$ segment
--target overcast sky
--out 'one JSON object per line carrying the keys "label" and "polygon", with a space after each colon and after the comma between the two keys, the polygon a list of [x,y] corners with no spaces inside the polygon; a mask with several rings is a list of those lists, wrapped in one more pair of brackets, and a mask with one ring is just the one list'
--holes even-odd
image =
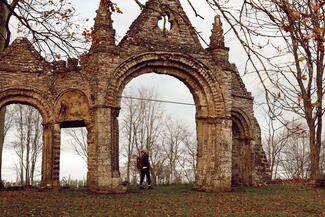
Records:
{"label": "overcast sky", "polygon": [[[146,86],[150,88],[156,88],[162,100],[179,101],[179,102],[194,103],[193,98],[187,87],[177,79],[170,76],[153,74],[147,74],[133,79],[125,88],[141,86]],[[63,129],[61,140],[62,145],[60,177],[68,177],[81,179],[86,176],[86,164],[80,157],[74,154],[73,149],[69,143]],[[195,6],[199,14],[203,16],[205,20],[195,17],[186,0],[181,0],[182,5],[190,20],[195,28],[199,32],[206,42],[209,42],[209,38],[211,34],[212,24],[216,13],[209,8],[203,1],[192,0],[193,5]],[[120,40],[125,34],[131,24],[139,14],[140,10],[133,0],[124,0],[120,2],[116,1],[123,12],[123,14],[114,13],[112,17],[114,21],[113,25],[116,31],[117,39]],[[165,107],[168,113],[173,113],[175,118],[184,120],[191,127],[195,128],[195,106],[186,106],[166,104]],[[225,36],[225,45],[230,48],[230,61],[236,64],[241,73],[246,60],[241,47],[234,37],[229,34]],[[77,12],[82,19],[89,19],[91,22],[95,16],[95,12],[99,4],[99,0],[85,1],[75,0],[71,0]],[[14,162],[12,160],[13,152],[5,148],[4,153],[3,170],[3,178],[6,180],[15,180]],[[244,81],[248,90],[252,93],[255,98],[261,97],[261,93],[258,80],[251,76],[244,76]],[[224,24],[224,31],[226,32],[227,26]],[[206,47],[204,43],[201,44]]]}

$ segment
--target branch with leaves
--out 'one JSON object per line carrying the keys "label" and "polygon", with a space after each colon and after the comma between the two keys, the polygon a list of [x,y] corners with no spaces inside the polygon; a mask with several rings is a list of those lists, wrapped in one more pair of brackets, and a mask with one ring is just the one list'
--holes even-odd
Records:
{"label": "branch with leaves", "polygon": [[[319,172],[319,156],[321,144],[322,121],[322,117],[324,113],[323,98],[325,89],[324,76],[324,48],[325,26],[324,16],[325,14],[324,2],[317,0],[292,0],[288,1],[282,0],[250,0],[244,1],[240,4],[225,0],[218,1],[214,0],[206,0],[207,3],[219,13],[221,13],[246,52],[247,58],[247,65],[244,73],[254,73],[258,76],[265,91],[265,97],[270,111],[275,111],[273,108],[284,111],[280,115],[275,112],[272,112],[272,116],[278,119],[284,126],[286,123],[285,117],[299,116],[306,121],[308,128],[309,141],[311,152],[310,156],[312,168],[311,171],[311,176],[314,180]],[[300,129],[304,132],[308,129]]]}

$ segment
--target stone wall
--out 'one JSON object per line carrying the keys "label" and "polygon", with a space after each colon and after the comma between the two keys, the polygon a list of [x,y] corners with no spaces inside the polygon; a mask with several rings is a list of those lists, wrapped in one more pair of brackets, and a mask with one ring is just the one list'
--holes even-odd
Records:
{"label": "stone wall", "polygon": [[[40,111],[43,118],[44,140],[42,160],[42,188],[59,188],[60,131],[62,127],[77,126],[86,126],[88,130],[88,185],[90,190],[98,192],[123,192],[127,189],[121,185],[118,161],[118,124],[117,119],[120,108],[120,97],[126,84],[139,75],[152,72],[171,75],[182,81],[190,90],[195,101],[198,145],[196,189],[207,191],[230,191],[233,185],[244,185],[255,186],[264,185],[269,178],[267,163],[260,139],[260,130],[253,113],[253,99],[246,89],[236,69],[228,60],[228,49],[224,44],[220,18],[216,17],[212,32],[210,45],[206,50],[202,47],[194,29],[181,7],[179,0],[149,0],[139,17],[134,21],[126,35],[119,44],[115,46],[115,31],[112,26],[111,14],[104,1],[101,1],[95,20],[93,43],[88,53],[80,57],[80,67],[77,60],[73,59],[49,63],[42,58],[26,38],[17,38],[0,56],[0,107],[17,102],[32,105]],[[157,22],[167,16],[171,24],[171,29],[159,29]]]}

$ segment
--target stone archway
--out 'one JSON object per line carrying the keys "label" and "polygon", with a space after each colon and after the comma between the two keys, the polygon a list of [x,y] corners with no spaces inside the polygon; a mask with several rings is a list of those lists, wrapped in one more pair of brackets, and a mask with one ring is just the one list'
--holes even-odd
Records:
{"label": "stone archway", "polygon": [[44,124],[45,123],[53,122],[53,115],[51,111],[51,103],[48,102],[40,91],[36,89],[26,88],[6,88],[6,89],[0,91],[0,108],[8,104],[15,103],[27,104],[32,106],[39,110],[42,116]]}
{"label": "stone archway", "polygon": [[253,185],[253,169],[254,159],[253,144],[252,139],[251,124],[246,114],[242,110],[234,108],[231,113],[232,125],[232,130],[233,134],[232,143],[232,186],[249,186]]}
{"label": "stone archway", "polygon": [[[91,120],[90,103],[88,97],[82,90],[70,88],[60,93],[55,100],[54,109],[56,132],[55,150],[57,150],[55,153],[55,158],[53,174],[55,174],[55,178],[56,182],[59,182],[60,172],[60,165],[61,143],[61,129],[64,128],[82,127],[86,127],[88,132],[87,135],[87,149],[92,150],[94,145],[89,138],[93,138],[93,131],[91,131]],[[89,160],[87,159],[88,168],[89,166]]]}
{"label": "stone archway", "polygon": [[[223,155],[219,152],[226,153],[230,148],[229,140],[223,139],[231,137],[231,131],[225,129],[230,126],[230,121],[226,117],[223,93],[218,84],[209,74],[205,65],[183,54],[158,52],[156,53],[145,53],[127,60],[118,67],[112,75],[112,79],[109,82],[110,85],[106,97],[108,99],[108,106],[111,110],[111,119],[112,144],[113,155],[112,168],[114,174],[118,174],[118,126],[117,119],[120,107],[121,94],[126,84],[135,77],[144,74],[152,72],[174,76],[183,82],[189,89],[193,96],[196,107],[196,117],[198,145],[196,188],[208,191],[225,190],[230,190],[230,173],[225,172],[230,170],[231,162],[229,158],[229,154]],[[224,182],[219,182],[221,176]]]}
{"label": "stone archway", "polygon": [[42,187],[49,187],[58,186],[58,183],[54,183],[53,180],[56,175],[52,173],[55,166],[53,155],[55,151],[52,141],[54,127],[53,122],[54,121],[53,114],[50,108],[51,103],[45,99],[40,90],[29,88],[24,88],[19,89],[15,88],[8,88],[0,92],[0,108],[7,105],[14,103],[26,104],[32,106],[37,109],[40,113],[42,117],[43,121],[43,136],[42,159],[42,166],[41,170],[42,175],[41,184]]}

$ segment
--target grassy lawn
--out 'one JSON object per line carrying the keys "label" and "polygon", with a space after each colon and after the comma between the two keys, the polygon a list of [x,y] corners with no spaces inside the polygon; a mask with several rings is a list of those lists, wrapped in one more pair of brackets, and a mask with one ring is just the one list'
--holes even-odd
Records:
{"label": "grassy lawn", "polygon": [[152,190],[139,190],[134,187],[130,187],[129,192],[124,194],[96,194],[85,191],[63,190],[59,192],[40,192],[36,190],[14,191],[4,191],[0,192],[0,216],[325,216],[325,188],[318,188],[308,185],[270,185],[266,187],[258,188],[242,188],[235,192],[217,193],[207,193],[192,191],[191,186],[181,185],[173,186],[156,187]]}

